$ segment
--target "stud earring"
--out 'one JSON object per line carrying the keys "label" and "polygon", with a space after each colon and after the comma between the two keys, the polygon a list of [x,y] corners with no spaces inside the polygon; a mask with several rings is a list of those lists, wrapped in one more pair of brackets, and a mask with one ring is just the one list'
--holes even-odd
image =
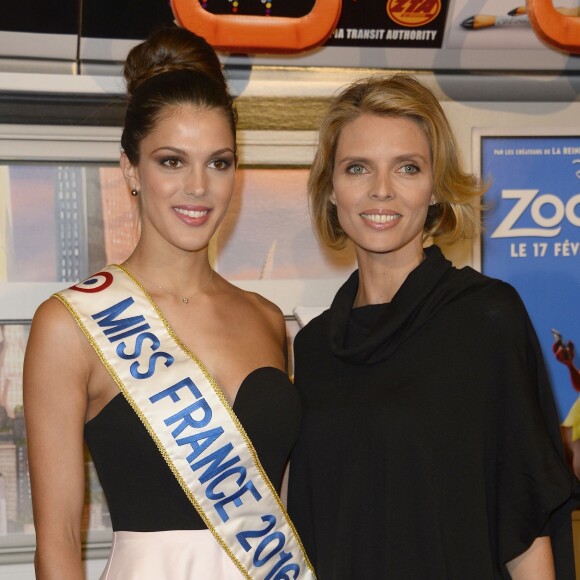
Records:
{"label": "stud earring", "polygon": [[331,201],[330,199],[332,205],[336,206],[336,200],[331,199]]}
{"label": "stud earring", "polygon": [[131,189],[131,195],[134,197],[138,196],[139,192],[139,191],[135,189]]}

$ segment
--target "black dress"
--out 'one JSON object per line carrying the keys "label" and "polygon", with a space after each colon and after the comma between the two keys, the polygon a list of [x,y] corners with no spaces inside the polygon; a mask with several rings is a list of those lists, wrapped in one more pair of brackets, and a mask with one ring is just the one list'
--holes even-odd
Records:
{"label": "black dress", "polygon": [[390,304],[352,309],[359,281],[356,271],[339,291],[330,309],[302,329],[295,339],[295,382],[303,403],[302,431],[291,459],[289,511],[320,580],[386,579],[391,580],[468,580],[509,578],[505,563],[525,551],[537,536],[551,534],[560,579],[574,579],[570,514],[577,483],[563,458],[557,413],[536,337],[520,298],[511,286],[484,276],[469,268],[455,269],[435,246],[427,249],[427,259],[411,273]]}
{"label": "black dress", "polygon": [[[154,532],[170,530],[196,530],[207,529],[205,524],[181,488],[151,437],[123,395],[119,394],[109,402],[101,412],[85,425],[85,438],[107,500],[114,531]],[[300,421],[300,407],[297,394],[286,374],[276,368],[264,367],[255,370],[241,384],[234,403],[233,409],[257,452],[260,462],[273,485],[279,493],[286,462],[297,437]]]}

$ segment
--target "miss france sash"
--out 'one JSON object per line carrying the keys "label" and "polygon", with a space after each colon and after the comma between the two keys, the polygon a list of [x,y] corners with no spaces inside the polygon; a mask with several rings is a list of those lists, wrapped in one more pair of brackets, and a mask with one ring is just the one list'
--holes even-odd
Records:
{"label": "miss france sash", "polygon": [[221,546],[246,578],[267,580],[314,579],[315,575],[298,536],[276,492],[260,464],[256,452],[241,425],[214,380],[203,365],[177,337],[145,289],[120,266],[112,265],[82,282],[55,295],[70,311],[117,385],[147,429],[185,493]]}

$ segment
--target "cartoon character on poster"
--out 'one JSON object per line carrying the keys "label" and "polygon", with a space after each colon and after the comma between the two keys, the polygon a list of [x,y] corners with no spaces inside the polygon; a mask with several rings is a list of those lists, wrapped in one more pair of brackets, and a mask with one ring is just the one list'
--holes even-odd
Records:
{"label": "cartoon character on poster", "polygon": [[552,331],[554,338],[553,351],[556,359],[568,368],[572,388],[576,391],[579,395],[575,402],[570,409],[562,424],[562,432],[566,450],[575,475],[580,478],[580,373],[575,361],[575,348],[574,343],[570,340],[565,341],[562,336],[557,330],[553,329]]}
{"label": "cartoon character on poster", "polygon": [[518,290],[529,312],[542,348],[562,421],[563,440],[576,474],[580,476],[580,379],[575,344],[580,344],[580,136],[533,136],[481,137],[481,174],[492,183],[485,197],[484,231],[482,247],[482,269],[484,273],[508,281]]}

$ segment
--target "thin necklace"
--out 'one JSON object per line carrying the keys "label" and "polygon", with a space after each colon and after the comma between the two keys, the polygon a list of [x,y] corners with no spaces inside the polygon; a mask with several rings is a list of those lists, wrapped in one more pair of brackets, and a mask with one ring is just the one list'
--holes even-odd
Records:
{"label": "thin necklace", "polygon": [[[180,300],[183,304],[188,304],[191,299],[208,287],[213,277],[214,270],[210,267],[210,274],[208,280],[198,289],[192,294],[186,297],[180,296],[174,291],[152,281],[140,274],[140,277],[158,288],[174,296]],[[127,267],[130,263],[126,260],[123,264]]]}

